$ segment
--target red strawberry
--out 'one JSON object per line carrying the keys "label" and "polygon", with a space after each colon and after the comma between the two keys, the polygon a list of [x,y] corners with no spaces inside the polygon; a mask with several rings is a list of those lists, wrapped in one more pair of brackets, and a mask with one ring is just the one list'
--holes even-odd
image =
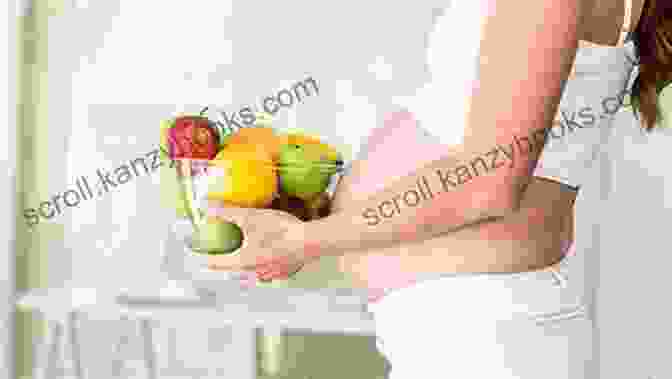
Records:
{"label": "red strawberry", "polygon": [[212,128],[209,121],[206,117],[198,116],[181,116],[176,119],[174,125],[168,130],[169,146],[169,152],[172,159],[178,158],[205,159],[210,160],[216,156],[218,147],[218,135],[214,128]]}

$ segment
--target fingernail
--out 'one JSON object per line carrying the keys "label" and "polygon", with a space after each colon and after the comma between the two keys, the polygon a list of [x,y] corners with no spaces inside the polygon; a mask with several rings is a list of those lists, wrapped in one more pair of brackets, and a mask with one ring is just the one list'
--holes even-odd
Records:
{"label": "fingernail", "polygon": [[280,275],[285,272],[285,270],[275,268],[277,269],[272,269],[263,273],[263,276],[268,277],[274,278]]}
{"label": "fingernail", "polygon": [[268,275],[271,273],[271,270],[265,270],[261,271],[257,271],[256,273],[257,278],[269,276]]}
{"label": "fingernail", "polygon": [[265,277],[260,277],[257,279],[261,282],[268,282],[272,281],[273,278],[271,277],[263,276]]}
{"label": "fingernail", "polygon": [[259,276],[263,276],[267,275],[273,271],[273,269],[269,268],[263,268],[265,269],[260,269],[256,271],[256,275]]}

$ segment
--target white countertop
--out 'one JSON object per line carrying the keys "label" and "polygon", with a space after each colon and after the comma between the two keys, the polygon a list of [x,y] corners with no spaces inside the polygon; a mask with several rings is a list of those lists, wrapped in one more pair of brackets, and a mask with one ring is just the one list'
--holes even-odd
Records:
{"label": "white countertop", "polygon": [[[227,325],[249,328],[284,328],[319,333],[330,333],[368,335],[375,334],[373,316],[363,308],[356,298],[349,295],[327,290],[319,292],[298,289],[261,287],[240,291],[233,288],[228,292],[219,292],[217,296],[196,296],[180,292],[174,286],[172,291],[151,291],[149,286],[143,290],[133,291],[126,290],[130,295],[112,289],[76,286],[67,287],[32,290],[18,299],[17,305],[20,309],[40,312],[50,319],[64,320],[69,312],[77,311],[98,319],[114,319],[124,315],[133,318],[146,318],[162,322],[179,323],[204,323],[212,325]],[[166,282],[165,288],[171,288],[170,283]]]}

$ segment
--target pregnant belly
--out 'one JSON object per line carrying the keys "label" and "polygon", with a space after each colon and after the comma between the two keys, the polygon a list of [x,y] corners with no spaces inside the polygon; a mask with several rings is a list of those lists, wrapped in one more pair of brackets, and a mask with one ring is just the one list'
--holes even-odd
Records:
{"label": "pregnant belly", "polygon": [[[473,268],[460,261],[459,253],[453,258],[445,252],[450,249],[461,249],[483,257],[482,261],[469,259],[475,270],[491,267],[493,272],[503,268],[518,271],[542,267],[557,260],[560,241],[554,231],[560,227],[554,224],[560,219],[554,213],[558,208],[546,206],[549,194],[553,195],[561,186],[555,186],[553,190],[536,183],[531,185],[519,215],[509,218],[509,221],[483,224],[478,227],[464,229],[456,233],[420,242],[402,244],[384,249],[377,249],[361,254],[347,254],[339,258],[340,269],[360,285],[369,289],[371,300],[375,300],[390,290],[410,285],[422,277],[448,272],[456,268],[469,272]],[[424,135],[410,114],[401,112],[390,116],[381,127],[373,131],[368,141],[368,149],[365,160],[358,161],[352,175],[346,178],[337,195],[338,208],[347,208],[347,200],[357,201],[369,196],[421,166],[450,154],[450,147],[439,143]],[[526,257],[531,257],[525,262],[530,267],[514,266],[515,262],[506,261],[510,257]],[[549,252],[550,256],[539,255],[540,250]]]}
{"label": "pregnant belly", "polygon": [[508,229],[509,225],[494,223],[475,228],[465,229],[456,233],[418,242],[401,244],[383,249],[372,250],[364,254],[353,254],[340,257],[340,269],[362,287],[368,289],[370,300],[375,301],[389,291],[407,286],[425,278],[430,278],[447,273],[462,272],[521,272],[540,269],[558,261],[563,248],[559,245],[562,241],[555,241],[551,238],[530,238],[528,225],[520,223],[517,229]]}
{"label": "pregnant belly", "polygon": [[[340,193],[337,195],[354,200],[365,198],[380,190],[400,178],[414,171],[419,167],[441,158],[449,153],[450,147],[440,143],[424,133],[410,112],[394,112],[388,116],[381,127],[373,130],[367,142],[366,158],[358,163],[358,174],[348,178],[346,193]],[[373,251],[363,255],[357,254],[342,256],[339,263],[342,271],[350,274],[356,282],[369,288],[372,298],[378,298],[387,288],[397,288],[413,282],[417,276],[414,272],[403,269],[401,257],[397,254],[384,254]],[[402,245],[396,249],[405,249]]]}

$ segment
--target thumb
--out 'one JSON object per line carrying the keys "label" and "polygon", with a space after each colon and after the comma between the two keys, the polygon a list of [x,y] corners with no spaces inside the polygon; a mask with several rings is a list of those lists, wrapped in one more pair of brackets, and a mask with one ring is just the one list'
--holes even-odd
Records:
{"label": "thumb", "polygon": [[216,218],[225,221],[233,223],[237,225],[242,229],[248,226],[251,212],[249,208],[245,208],[234,206],[230,206],[220,201],[208,200],[207,209],[207,216]]}
{"label": "thumb", "polygon": [[237,251],[229,254],[209,255],[208,258],[208,267],[214,271],[220,270],[235,271],[243,269],[243,270],[247,270],[251,269],[248,262],[244,260],[245,254],[241,254]]}

